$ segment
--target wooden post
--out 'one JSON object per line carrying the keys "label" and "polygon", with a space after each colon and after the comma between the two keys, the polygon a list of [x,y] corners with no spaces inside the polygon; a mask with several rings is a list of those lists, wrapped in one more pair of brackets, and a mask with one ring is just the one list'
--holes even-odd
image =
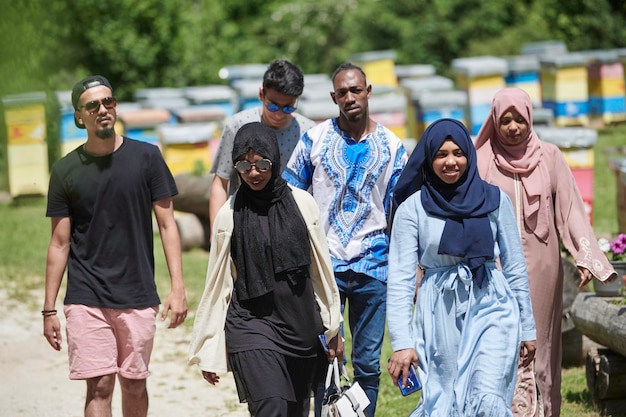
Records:
{"label": "wooden post", "polygon": [[626,305],[618,305],[611,303],[612,298],[602,297],[598,297],[593,294],[587,293],[579,293],[576,298],[572,306],[572,317],[575,325],[582,333],[601,345],[605,346],[613,351],[626,356]]}
{"label": "wooden post", "polygon": [[607,349],[590,348],[586,362],[586,375],[588,388],[592,398],[593,403],[598,407],[603,416],[626,416],[626,357]]}
{"label": "wooden post", "polygon": [[180,212],[176,212],[175,219],[179,232],[181,244],[181,250],[186,251],[196,248],[204,248],[207,246],[207,242],[205,238],[205,227],[200,219],[196,214]]}
{"label": "wooden post", "polygon": [[616,399],[621,398],[626,399],[626,357],[618,354],[607,349],[600,356],[599,371],[597,380],[598,394],[599,398],[604,399]]}
{"label": "wooden post", "polygon": [[182,174],[175,177],[179,193],[173,200],[174,208],[177,212],[191,213],[195,216],[177,216],[177,223],[181,237],[181,242],[183,250],[187,250],[198,247],[208,250],[209,248],[210,237],[209,216],[208,218],[209,206],[210,188],[213,178],[212,174],[201,176],[200,177],[189,174]]}

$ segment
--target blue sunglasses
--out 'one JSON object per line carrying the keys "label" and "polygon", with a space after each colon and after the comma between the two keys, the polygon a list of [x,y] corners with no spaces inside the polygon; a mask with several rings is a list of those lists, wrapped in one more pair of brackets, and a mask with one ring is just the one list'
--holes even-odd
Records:
{"label": "blue sunglasses", "polygon": [[268,110],[269,111],[273,113],[280,111],[278,110],[282,110],[282,112],[286,114],[290,114],[294,112],[295,111],[297,107],[295,106],[285,106],[281,107],[278,105],[271,103],[265,103],[265,105]]}

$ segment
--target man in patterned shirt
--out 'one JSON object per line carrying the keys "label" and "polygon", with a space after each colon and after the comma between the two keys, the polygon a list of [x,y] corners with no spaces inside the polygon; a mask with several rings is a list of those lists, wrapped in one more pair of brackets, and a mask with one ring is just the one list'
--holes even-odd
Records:
{"label": "man in patterned shirt", "polygon": [[[379,361],[384,334],[386,307],[386,287],[389,238],[388,229],[393,189],[407,161],[407,155],[399,138],[389,130],[369,117],[368,102],[371,95],[371,88],[362,69],[350,62],[337,67],[332,77],[334,91],[329,94],[339,109],[339,117],[324,121],[305,133],[291,156],[283,175],[290,184],[310,191],[319,205],[328,241],[343,308],[348,300],[350,330],[352,335],[352,361],[356,380],[365,391],[371,403],[366,410],[368,416],[374,417],[378,392],[380,371]],[[320,408],[320,389],[316,401],[316,416]]]}

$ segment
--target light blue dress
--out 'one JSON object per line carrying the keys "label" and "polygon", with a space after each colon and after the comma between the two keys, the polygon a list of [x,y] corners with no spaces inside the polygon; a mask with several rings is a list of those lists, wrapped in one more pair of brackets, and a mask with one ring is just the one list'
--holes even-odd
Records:
{"label": "light blue dress", "polygon": [[[530,302],[526,265],[510,199],[505,193],[501,193],[499,208],[489,215],[494,241],[494,261],[487,263],[488,277],[481,288],[473,282],[471,272],[462,258],[437,253],[445,222],[442,218],[432,217],[425,212],[418,191],[403,202],[396,212],[391,236],[387,302],[387,316],[390,338],[393,351],[414,348],[418,354],[419,376],[423,387],[421,399],[411,416],[440,417],[512,416],[510,409],[514,391],[520,346],[522,341],[536,340],[535,325]],[[413,301],[416,288],[416,271],[419,264],[425,270],[413,313]],[[497,267],[495,261],[499,257],[503,272]]]}

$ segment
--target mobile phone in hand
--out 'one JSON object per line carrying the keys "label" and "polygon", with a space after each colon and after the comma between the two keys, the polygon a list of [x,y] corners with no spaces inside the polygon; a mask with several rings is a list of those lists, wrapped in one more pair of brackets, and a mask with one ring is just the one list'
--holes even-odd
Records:
{"label": "mobile phone in hand", "polygon": [[398,381],[398,386],[402,395],[406,396],[418,391],[422,388],[416,373],[414,366],[411,364],[409,369],[409,373],[405,387],[402,387],[402,372],[399,376]]}
{"label": "mobile phone in hand", "polygon": [[322,346],[324,350],[327,354],[329,353],[329,349],[325,335],[325,334],[321,333],[318,337]]}

